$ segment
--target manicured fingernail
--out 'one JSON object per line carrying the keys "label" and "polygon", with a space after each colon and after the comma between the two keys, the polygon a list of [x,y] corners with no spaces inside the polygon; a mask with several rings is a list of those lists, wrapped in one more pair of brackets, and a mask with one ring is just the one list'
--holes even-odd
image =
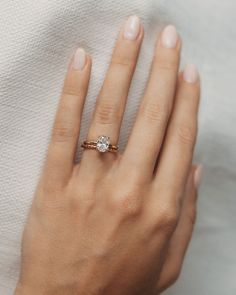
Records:
{"label": "manicured fingernail", "polygon": [[187,64],[184,70],[183,77],[186,82],[191,83],[195,83],[197,82],[199,78],[199,74],[197,68],[194,64]]}
{"label": "manicured fingernail", "polygon": [[140,31],[141,25],[140,18],[138,16],[134,15],[128,18],[124,26],[124,38],[130,40],[135,40],[138,36]]}
{"label": "manicured fingernail", "polygon": [[175,48],[177,46],[178,38],[179,40],[178,34],[176,28],[172,25],[168,25],[163,31],[162,33],[161,40],[162,45],[166,48]]}
{"label": "manicured fingernail", "polygon": [[194,182],[196,189],[198,189],[200,185],[202,180],[203,170],[203,165],[198,165],[194,173]]}
{"label": "manicured fingernail", "polygon": [[74,58],[73,64],[73,68],[76,70],[82,71],[84,68],[86,64],[87,56],[87,55],[84,49],[82,48],[78,48],[75,53]]}

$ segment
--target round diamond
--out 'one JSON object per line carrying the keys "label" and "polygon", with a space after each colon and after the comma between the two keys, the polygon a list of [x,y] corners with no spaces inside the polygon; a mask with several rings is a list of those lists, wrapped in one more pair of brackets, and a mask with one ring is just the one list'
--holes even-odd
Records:
{"label": "round diamond", "polygon": [[109,137],[105,136],[99,136],[96,143],[96,147],[99,152],[106,152],[108,149],[110,144]]}

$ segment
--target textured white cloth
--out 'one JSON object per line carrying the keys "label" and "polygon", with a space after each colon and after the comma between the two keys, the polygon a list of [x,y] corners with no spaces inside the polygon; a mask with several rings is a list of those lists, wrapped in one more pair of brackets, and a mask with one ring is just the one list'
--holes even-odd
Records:
{"label": "textured white cloth", "polygon": [[232,0],[223,1],[219,0],[187,0],[157,1],[151,0],[36,0],[0,0],[0,7],[0,295],[11,295],[18,275],[20,251],[20,239],[25,219],[44,158],[52,124],[69,58],[78,46],[82,46],[93,56],[93,72],[84,115],[81,138],[85,137],[91,113],[108,64],[112,49],[120,24],[129,15],[135,13],[141,16],[146,30],[145,40],[138,66],[131,89],[121,136],[121,145],[124,146],[146,82],[156,34],[165,23],[174,23],[178,28],[183,38],[184,43],[183,60],[196,62],[199,66],[203,82],[203,90],[200,120],[200,131],[196,159],[205,165],[205,176],[200,196],[199,217],[193,241],[187,257],[182,275],[176,286],[166,292],[170,295],[231,295],[236,294],[236,252],[236,236],[235,232],[236,218],[235,184],[236,174],[235,132],[236,94],[235,72],[236,68],[236,37],[235,20],[236,2]]}

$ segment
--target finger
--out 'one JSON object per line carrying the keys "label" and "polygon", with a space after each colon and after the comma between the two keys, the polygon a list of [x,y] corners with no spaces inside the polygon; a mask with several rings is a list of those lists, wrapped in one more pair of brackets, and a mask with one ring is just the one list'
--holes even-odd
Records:
{"label": "finger", "polygon": [[112,144],[117,144],[122,120],[128,93],[131,81],[135,68],[143,36],[143,28],[138,17],[136,16],[130,16],[119,34],[117,42],[113,52],[112,58],[101,90],[98,97],[93,117],[88,135],[89,140],[96,140],[99,135],[104,135],[109,136]]}
{"label": "finger", "polygon": [[193,152],[197,134],[197,125],[198,109],[200,93],[200,89],[199,76],[196,67],[193,65],[187,65],[182,76],[181,74],[180,76],[177,94],[175,104],[168,128],[161,155],[159,161],[156,173],[154,177],[154,186],[158,187],[159,191],[162,190],[166,193],[162,194],[166,201],[170,201],[176,205],[179,201],[184,188],[192,161]]}
{"label": "finger", "polygon": [[155,160],[160,150],[165,133],[167,124],[172,107],[177,79],[179,64],[181,42],[174,26],[167,26],[164,30],[158,40],[148,83],[143,100],[140,107],[134,127],[132,132],[125,152],[123,156],[125,163],[130,163],[138,167],[142,167],[142,174],[146,176],[152,176]]}
{"label": "finger", "polygon": [[196,217],[196,210],[197,190],[199,185],[202,172],[202,165],[198,166],[193,166],[188,177],[188,179],[185,191],[183,198],[183,205],[181,210],[180,217],[178,224],[174,233],[170,241],[168,249],[167,254],[162,271],[158,280],[157,287],[158,292],[160,292],[167,288],[175,282],[179,276],[187,249],[192,236],[193,231]]}
{"label": "finger", "polygon": [[91,68],[91,59],[81,47],[76,52],[68,70],[64,85],[60,102],[58,108],[52,133],[51,140],[49,145],[45,171],[49,177],[50,181],[54,180],[60,183],[64,183],[69,178],[73,168],[76,149],[79,134],[81,118],[85,99],[87,92]]}

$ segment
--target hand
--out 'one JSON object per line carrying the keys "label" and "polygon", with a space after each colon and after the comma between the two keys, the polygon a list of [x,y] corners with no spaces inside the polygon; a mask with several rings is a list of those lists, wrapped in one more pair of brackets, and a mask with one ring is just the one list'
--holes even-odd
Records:
{"label": "hand", "polygon": [[[78,49],[69,67],[60,102],[45,163],[25,229],[23,237],[21,272],[15,294],[66,295],[103,294],[116,295],[157,294],[169,286],[178,276],[191,235],[195,216],[197,189],[201,168],[191,166],[197,130],[197,116],[199,100],[199,79],[196,69],[193,65],[188,65],[183,73],[179,73],[179,66],[181,41],[174,27],[168,26],[158,38],[149,79],[128,144],[123,154],[103,152],[85,148],[80,163],[75,163],[75,154],[79,133],[83,106],[88,86],[91,68],[91,57],[82,49]],[[103,86],[100,92],[88,134],[88,140],[95,140],[100,134],[109,136],[112,144],[117,145],[121,123],[129,88],[136,64],[144,31],[139,19],[135,16],[128,19],[120,32]]]}

